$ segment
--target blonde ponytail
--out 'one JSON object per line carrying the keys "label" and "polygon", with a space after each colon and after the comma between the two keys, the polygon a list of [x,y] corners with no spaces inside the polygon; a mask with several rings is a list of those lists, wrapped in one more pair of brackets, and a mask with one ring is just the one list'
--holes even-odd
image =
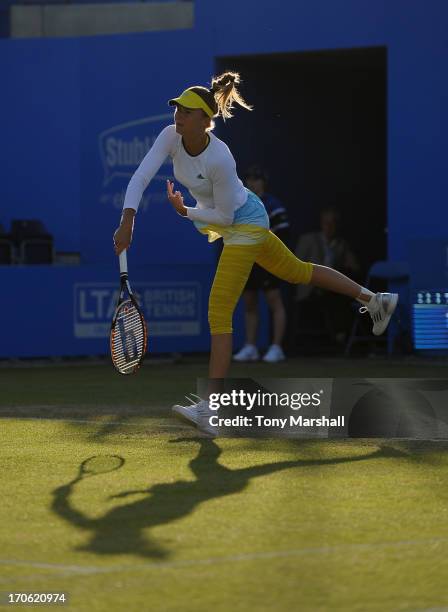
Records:
{"label": "blonde ponytail", "polygon": [[244,108],[251,111],[253,107],[246,103],[238,91],[236,85],[240,84],[240,77],[239,73],[229,71],[212,78],[210,90],[214,97],[217,108],[217,114],[222,116],[224,120],[233,117],[232,112],[233,104],[236,103]]}

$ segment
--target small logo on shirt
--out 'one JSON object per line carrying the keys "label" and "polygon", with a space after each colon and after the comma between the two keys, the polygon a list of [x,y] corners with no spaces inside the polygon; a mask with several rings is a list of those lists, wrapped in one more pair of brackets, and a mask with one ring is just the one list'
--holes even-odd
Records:
{"label": "small logo on shirt", "polygon": [[202,174],[198,174],[197,177],[198,179],[202,179],[205,180],[205,178],[206,177],[202,176]]}

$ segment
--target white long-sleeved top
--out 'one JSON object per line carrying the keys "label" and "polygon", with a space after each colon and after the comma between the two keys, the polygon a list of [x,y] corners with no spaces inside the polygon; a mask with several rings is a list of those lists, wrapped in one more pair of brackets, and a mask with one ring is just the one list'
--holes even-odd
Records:
{"label": "white long-sleeved top", "polygon": [[226,226],[233,224],[234,212],[246,202],[247,192],[237,175],[235,161],[227,145],[209,131],[210,142],[203,152],[195,156],[188,154],[183,145],[181,136],[177,133],[174,125],[170,125],[162,130],[151,148],[144,158],[128,184],[123,208],[131,208],[137,211],[144,191],[167,157],[172,157],[175,179],[185,186],[197,203],[195,208],[187,207],[187,217],[193,221]]}

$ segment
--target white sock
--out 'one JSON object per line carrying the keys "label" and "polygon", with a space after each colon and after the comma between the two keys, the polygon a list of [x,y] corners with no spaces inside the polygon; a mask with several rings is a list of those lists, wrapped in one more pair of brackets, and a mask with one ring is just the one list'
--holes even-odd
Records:
{"label": "white sock", "polygon": [[[364,306],[368,307],[372,305],[376,294],[365,288],[362,288],[360,295],[355,299]],[[369,297],[369,300],[361,299],[361,296],[368,297]]]}

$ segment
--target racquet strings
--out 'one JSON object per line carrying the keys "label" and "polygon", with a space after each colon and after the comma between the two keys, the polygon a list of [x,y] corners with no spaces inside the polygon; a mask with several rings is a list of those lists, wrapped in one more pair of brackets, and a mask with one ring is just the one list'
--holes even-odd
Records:
{"label": "racquet strings", "polygon": [[138,310],[130,300],[126,300],[120,307],[117,313],[115,325],[113,333],[111,346],[113,362],[118,370],[123,373],[129,373],[134,371],[139,365],[146,350],[146,332],[145,325]]}

